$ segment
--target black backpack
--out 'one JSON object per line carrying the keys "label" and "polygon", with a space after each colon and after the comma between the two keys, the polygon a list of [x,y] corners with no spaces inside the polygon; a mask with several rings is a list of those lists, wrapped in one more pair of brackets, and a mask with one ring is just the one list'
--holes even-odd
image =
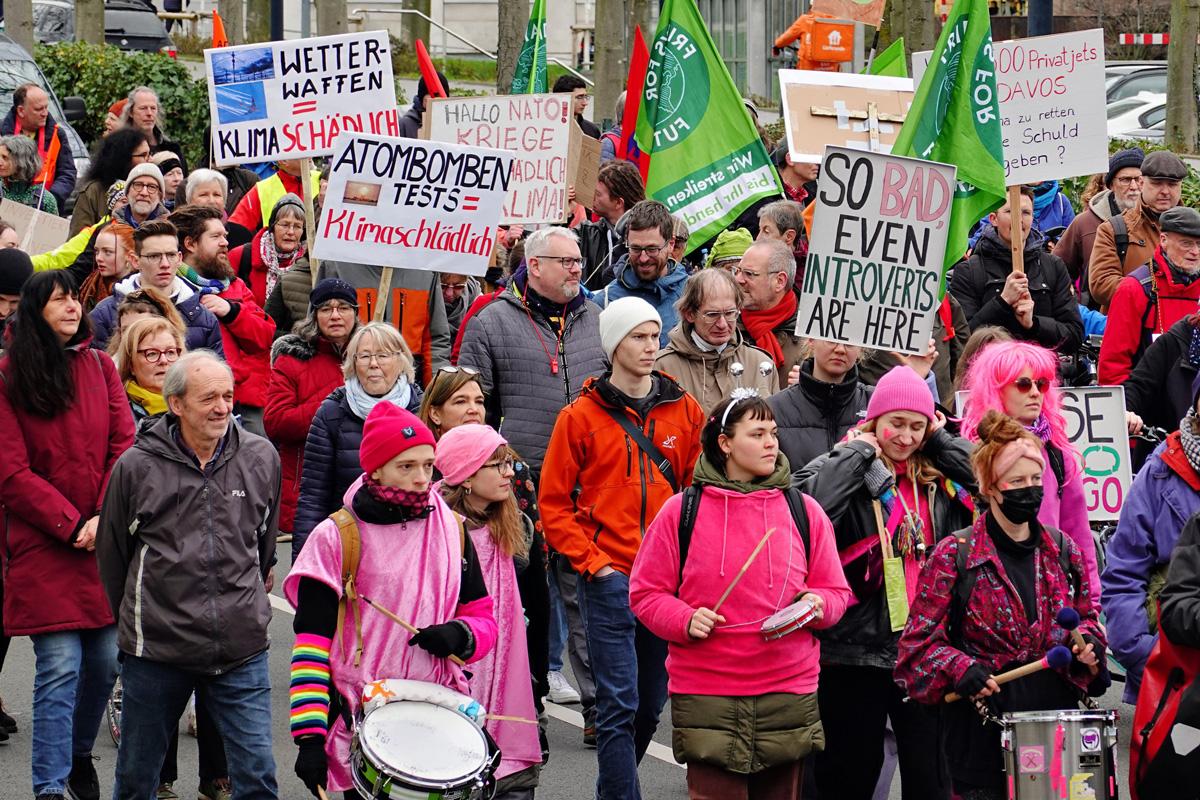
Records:
{"label": "black backpack", "polygon": [[[1119,263],[1124,270],[1124,262],[1130,244],[1128,229],[1122,213],[1111,216],[1109,220],[1114,232],[1114,240]],[[1093,310],[1099,310],[1101,306],[1091,295],[1089,284],[1090,276],[1090,264],[1085,264],[1080,281],[1081,299],[1085,306]]]}

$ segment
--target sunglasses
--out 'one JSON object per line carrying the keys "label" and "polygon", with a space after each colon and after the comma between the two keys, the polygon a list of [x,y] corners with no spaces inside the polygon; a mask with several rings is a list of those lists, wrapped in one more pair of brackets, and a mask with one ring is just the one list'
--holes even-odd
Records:
{"label": "sunglasses", "polygon": [[479,374],[478,370],[469,367],[449,366],[444,366],[439,368],[438,373],[454,374],[460,372],[460,371],[469,375],[475,376]]}
{"label": "sunglasses", "polygon": [[1043,378],[1034,379],[1027,377],[1022,377],[1013,381],[1012,385],[1020,392],[1024,394],[1029,393],[1035,385],[1039,392],[1044,394],[1049,387],[1050,383],[1049,379]]}

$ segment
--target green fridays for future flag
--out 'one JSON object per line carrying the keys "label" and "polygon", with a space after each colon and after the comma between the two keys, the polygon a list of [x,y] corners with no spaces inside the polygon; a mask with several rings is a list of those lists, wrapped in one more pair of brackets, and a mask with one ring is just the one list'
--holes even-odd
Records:
{"label": "green fridays for future flag", "polygon": [[915,96],[906,120],[890,152],[896,154],[956,165],[958,181],[950,217],[950,227],[946,248],[946,269],[960,258],[966,249],[969,230],[980,219],[1003,204],[1006,192],[1005,175],[989,13],[986,0],[955,0]]}
{"label": "green fridays for future flag", "polygon": [[782,190],[768,154],[693,0],[664,0],[655,37],[650,46],[650,59],[644,82],[643,97],[635,134],[639,148],[651,157],[646,180],[646,195],[665,204],[671,212],[684,218],[690,232],[688,252],[728,227],[745,209],[760,199],[781,194]]}
{"label": "green fridays for future flag", "polygon": [[545,19],[544,0],[534,0],[529,19],[522,48],[518,60],[511,87],[511,94],[523,94],[528,93],[539,94],[548,92],[547,77]]}

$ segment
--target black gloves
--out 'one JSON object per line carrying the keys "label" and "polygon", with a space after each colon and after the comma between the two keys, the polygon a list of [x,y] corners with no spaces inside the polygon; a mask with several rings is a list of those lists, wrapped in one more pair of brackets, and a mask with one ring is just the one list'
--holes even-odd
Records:
{"label": "black gloves", "polygon": [[411,637],[409,646],[418,646],[437,657],[444,658],[454,655],[465,658],[467,648],[470,642],[470,637],[465,624],[453,621],[431,626],[422,629]]}
{"label": "black gloves", "polygon": [[969,698],[973,697],[985,688],[990,675],[978,662],[972,664],[955,685],[954,691],[964,698]]}
{"label": "black gloves", "polygon": [[315,735],[300,737],[297,741],[299,751],[296,759],[294,771],[315,798],[319,796],[318,787],[323,789],[327,784],[327,777],[328,767],[323,738]]}

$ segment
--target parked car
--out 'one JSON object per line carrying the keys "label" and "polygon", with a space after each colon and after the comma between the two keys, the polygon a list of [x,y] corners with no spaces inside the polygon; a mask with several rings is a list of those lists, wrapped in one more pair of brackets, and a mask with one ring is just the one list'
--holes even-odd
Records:
{"label": "parked car", "polygon": [[1119,137],[1134,129],[1151,128],[1159,121],[1165,119],[1165,95],[1147,92],[1143,92],[1133,97],[1120,99],[1107,105],[1107,132],[1110,137]]}
{"label": "parked car", "polygon": [[[178,53],[154,7],[143,0],[106,0],[104,19],[106,42],[126,51],[160,52],[174,58]],[[34,36],[40,42],[50,44],[75,40],[75,3],[64,0],[33,0]]]}
{"label": "parked car", "polygon": [[1107,62],[1105,67],[1106,73],[1106,102],[1111,103],[1117,100],[1133,97],[1146,92],[1166,95],[1167,89],[1167,66],[1165,62],[1157,61],[1147,62]]}

